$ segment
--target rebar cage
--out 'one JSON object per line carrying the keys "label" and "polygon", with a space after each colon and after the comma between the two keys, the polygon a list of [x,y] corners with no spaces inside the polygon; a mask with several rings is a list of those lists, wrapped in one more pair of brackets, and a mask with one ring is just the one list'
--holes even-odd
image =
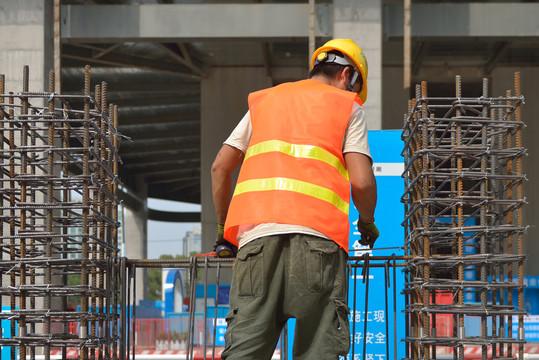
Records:
{"label": "rebar cage", "polygon": [[[122,329],[121,340],[125,345],[120,353],[120,358],[132,360],[155,352],[155,343],[158,339],[157,332],[162,331],[167,332],[164,349],[173,352],[175,337],[171,334],[177,330],[186,335],[185,359],[220,359],[225,344],[218,344],[217,325],[219,321],[218,308],[220,301],[220,286],[224,286],[222,279],[231,277],[234,259],[221,259],[205,253],[185,260],[137,259],[120,259],[122,279],[122,303],[129,305],[122,308],[122,323],[127,324]],[[356,341],[358,335],[370,333],[373,325],[365,319],[359,321],[357,317],[367,316],[372,308],[372,302],[383,304],[385,329],[383,329],[384,349],[378,359],[397,360],[400,338],[396,337],[398,327],[404,327],[397,310],[404,301],[398,294],[402,288],[400,272],[405,265],[404,256],[372,256],[367,252],[360,256],[352,256],[348,259],[347,268],[348,290],[346,302],[350,310],[349,320],[352,339],[349,354],[339,359],[373,359],[372,354],[368,354],[368,346],[372,346],[373,340],[363,335],[361,341]],[[168,319],[168,325],[158,327],[153,319],[137,319],[136,279],[137,269],[144,268],[186,269],[189,287],[190,308],[183,319]],[[288,326],[284,326],[279,344],[272,359],[290,359]],[[370,272],[375,268],[382,268],[383,286],[384,291],[369,295]],[[364,289],[364,296],[357,296],[360,286]],[[214,304],[213,311],[208,311],[209,304]],[[369,298],[374,299],[369,306]],[[202,300],[200,303],[194,299]]]}
{"label": "rebar cage", "polygon": [[[494,358],[523,358],[524,333],[523,280],[523,265],[525,258],[523,247],[523,207],[525,203],[521,186],[525,178],[521,162],[527,151],[522,145],[521,107],[524,99],[520,92],[520,74],[516,73],[514,79],[514,95],[509,90],[503,97],[488,97],[488,79],[483,80],[482,97],[466,98],[461,93],[461,77],[456,76],[456,93],[454,97],[428,97],[426,81],[416,87],[415,96],[410,102],[403,130],[405,169],[404,173],[405,189],[402,199],[405,205],[405,250],[408,257],[405,286],[407,319],[411,328],[406,332],[407,357],[413,359],[431,359],[444,350],[455,358],[463,359],[465,345],[480,345],[483,359]],[[445,316],[453,317],[453,329],[447,333],[437,332],[436,320]],[[480,321],[480,334],[465,334],[465,324],[474,319]],[[513,316],[518,316],[518,334],[515,339],[512,334]]]}
{"label": "rebar cage", "polygon": [[[117,354],[119,281],[117,277],[118,235],[118,199],[116,193],[118,182],[118,147],[119,135],[117,131],[118,107],[107,104],[107,83],[96,86],[94,96],[90,95],[90,68],[86,66],[83,95],[61,95],[54,92],[55,74],[50,71],[48,92],[36,93],[28,92],[29,70],[25,65],[23,73],[23,92],[5,94],[5,77],[0,75],[0,220],[0,305],[3,310],[0,317],[11,329],[0,338],[0,346],[11,347],[9,358],[23,359],[41,354],[48,360],[53,349],[61,349],[64,359],[67,348],[80,348],[80,359],[103,357],[103,354]],[[80,307],[68,310],[70,296],[80,300]],[[83,104],[83,109],[72,109],[70,102]],[[70,333],[67,328],[73,324],[77,327]]]}

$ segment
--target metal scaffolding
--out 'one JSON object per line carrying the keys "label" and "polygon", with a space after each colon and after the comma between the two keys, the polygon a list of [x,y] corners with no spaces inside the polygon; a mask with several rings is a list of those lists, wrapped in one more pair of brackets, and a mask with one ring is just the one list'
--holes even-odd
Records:
{"label": "metal scaffolding", "polygon": [[[525,178],[522,167],[522,159],[526,152],[522,145],[521,105],[524,99],[520,92],[520,74],[516,73],[514,79],[514,95],[509,91],[502,97],[488,97],[488,79],[483,80],[482,96],[475,98],[462,97],[460,76],[456,76],[456,93],[454,97],[428,97],[426,83],[417,86],[415,98],[410,101],[403,131],[405,166],[405,191],[402,200],[405,205],[405,237],[406,255],[410,256],[405,269],[406,279],[405,287],[407,320],[410,326],[406,331],[407,359],[433,359],[444,349],[456,359],[463,359],[465,345],[481,345],[482,359],[493,358],[500,359],[523,358],[524,333],[523,274],[524,253],[523,246],[523,235],[526,229],[523,223],[523,207],[525,203],[521,187]],[[452,328],[446,334],[437,330],[437,320],[444,317],[452,318]],[[480,324],[478,334],[465,334],[465,324],[468,332],[474,321]],[[518,328],[516,339],[511,333],[514,327]]]}
{"label": "metal scaffolding", "polygon": [[[84,94],[79,96],[61,95],[54,92],[55,79],[52,70],[49,79],[49,91],[41,93],[29,92],[29,69],[25,65],[23,73],[23,91],[19,93],[6,93],[4,76],[0,74],[0,273],[0,301],[2,326],[9,324],[10,331],[6,331],[0,339],[0,346],[11,347],[10,359],[32,357],[41,354],[48,360],[52,349],[62,349],[64,360],[67,347],[79,348],[81,359],[116,356],[119,341],[118,332],[119,281],[117,273],[118,243],[118,199],[116,191],[118,184],[118,153],[119,135],[117,131],[118,108],[107,103],[107,83],[96,86],[94,96],[90,92],[90,67],[85,68]],[[80,302],[80,308],[68,309],[68,299]],[[69,103],[85,103],[82,110],[73,109]],[[75,326],[75,337],[68,330],[68,326]]]}

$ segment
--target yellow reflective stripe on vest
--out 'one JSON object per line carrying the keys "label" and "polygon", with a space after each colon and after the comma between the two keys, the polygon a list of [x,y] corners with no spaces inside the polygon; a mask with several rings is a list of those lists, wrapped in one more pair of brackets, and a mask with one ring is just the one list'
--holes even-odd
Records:
{"label": "yellow reflective stripe on vest", "polygon": [[332,204],[342,212],[348,215],[349,207],[349,203],[341,199],[336,193],[329,189],[313,184],[299,180],[287,178],[278,177],[274,178],[270,178],[247,180],[237,184],[234,192],[234,196],[241,194],[250,192],[280,190],[295,192],[314,197]]}
{"label": "yellow reflective stripe on vest", "polygon": [[320,160],[328,164],[337,169],[342,176],[347,180],[349,180],[348,171],[342,164],[338,158],[326,150],[317,146],[309,145],[293,144],[278,140],[268,140],[249,147],[244,158],[246,159],[252,156],[275,151],[283,153],[296,158],[304,158]]}

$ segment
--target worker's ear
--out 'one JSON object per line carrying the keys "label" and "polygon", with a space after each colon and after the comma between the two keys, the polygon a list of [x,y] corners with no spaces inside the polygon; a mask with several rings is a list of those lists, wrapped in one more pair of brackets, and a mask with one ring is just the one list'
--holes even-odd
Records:
{"label": "worker's ear", "polygon": [[348,76],[349,69],[348,67],[344,67],[342,71],[339,73],[339,77],[342,79],[346,79]]}
{"label": "worker's ear", "polygon": [[350,73],[350,67],[345,67],[339,74],[339,83],[340,81],[343,85],[343,87],[345,90],[348,86],[351,74]]}

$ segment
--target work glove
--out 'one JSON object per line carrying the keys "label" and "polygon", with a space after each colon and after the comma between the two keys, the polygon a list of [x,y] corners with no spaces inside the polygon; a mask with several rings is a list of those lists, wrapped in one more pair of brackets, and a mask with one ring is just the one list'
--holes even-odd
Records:
{"label": "work glove", "polygon": [[213,249],[218,257],[223,258],[232,258],[236,256],[238,250],[237,246],[236,246],[224,239],[224,224],[218,224],[217,238],[213,247]]}
{"label": "work glove", "polygon": [[374,220],[370,223],[367,224],[358,219],[357,226],[359,233],[360,231],[361,237],[359,243],[364,246],[368,246],[372,249],[376,240],[379,236],[379,231],[375,225]]}

